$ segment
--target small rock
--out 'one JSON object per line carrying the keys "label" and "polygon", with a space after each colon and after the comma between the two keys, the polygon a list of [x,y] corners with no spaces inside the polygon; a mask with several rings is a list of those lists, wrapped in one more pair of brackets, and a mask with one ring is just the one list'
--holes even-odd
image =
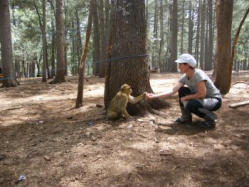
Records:
{"label": "small rock", "polygon": [[7,159],[7,156],[3,154],[0,154],[0,161],[5,159],[6,157]]}
{"label": "small rock", "polygon": [[159,154],[161,156],[168,156],[172,155],[172,153],[165,151],[160,151]]}
{"label": "small rock", "polygon": [[93,134],[91,132],[87,132],[85,133],[86,137],[89,137]]}
{"label": "small rock", "polygon": [[47,161],[51,161],[50,157],[46,156],[44,156],[44,159]]}
{"label": "small rock", "polygon": [[128,127],[128,128],[132,128],[133,126],[131,123]]}
{"label": "small rock", "polygon": [[159,143],[159,142],[158,138],[155,138],[155,143]]}
{"label": "small rock", "polygon": [[98,139],[94,136],[92,136],[91,139],[92,141],[96,141]]}
{"label": "small rock", "polygon": [[90,121],[88,122],[87,123],[88,126],[92,126],[94,123]]}

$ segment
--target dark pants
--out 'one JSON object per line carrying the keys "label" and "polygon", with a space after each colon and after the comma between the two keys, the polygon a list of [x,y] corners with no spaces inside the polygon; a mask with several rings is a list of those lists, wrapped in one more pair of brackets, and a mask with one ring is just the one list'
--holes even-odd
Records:
{"label": "dark pants", "polygon": [[210,111],[214,111],[220,108],[222,104],[222,100],[221,97],[215,97],[200,99],[188,100],[184,105],[181,101],[180,98],[188,95],[193,94],[189,88],[187,87],[181,87],[178,92],[179,96],[179,99],[180,107],[183,108],[191,113],[195,114],[198,116],[202,118],[206,115],[201,112],[197,110],[200,108],[204,108]]}

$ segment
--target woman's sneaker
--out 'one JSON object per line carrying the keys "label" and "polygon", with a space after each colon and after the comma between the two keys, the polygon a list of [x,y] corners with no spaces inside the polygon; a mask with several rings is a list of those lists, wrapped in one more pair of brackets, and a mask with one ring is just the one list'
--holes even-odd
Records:
{"label": "woman's sneaker", "polygon": [[209,128],[214,128],[216,124],[216,122],[217,116],[212,112],[204,108],[199,108],[198,111],[204,114],[204,117],[203,117],[205,120],[205,126],[207,126]]}
{"label": "woman's sneaker", "polygon": [[185,119],[182,117],[180,117],[176,119],[175,122],[179,124],[190,123],[192,123],[192,119]]}

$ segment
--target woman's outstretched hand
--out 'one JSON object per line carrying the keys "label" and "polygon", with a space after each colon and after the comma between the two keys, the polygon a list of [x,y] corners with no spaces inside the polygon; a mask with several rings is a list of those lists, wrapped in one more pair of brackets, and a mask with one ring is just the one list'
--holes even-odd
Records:
{"label": "woman's outstretched hand", "polygon": [[151,93],[147,93],[146,91],[145,95],[145,99],[149,99],[148,100],[150,99],[154,99],[155,98],[155,94]]}

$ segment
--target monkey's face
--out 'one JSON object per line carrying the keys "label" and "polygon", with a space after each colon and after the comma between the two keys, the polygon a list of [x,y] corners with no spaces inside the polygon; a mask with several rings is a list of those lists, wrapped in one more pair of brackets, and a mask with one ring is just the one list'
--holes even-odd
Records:
{"label": "monkey's face", "polygon": [[123,84],[121,87],[121,90],[122,92],[128,94],[126,95],[130,95],[132,92],[132,91],[131,87],[127,84]]}

